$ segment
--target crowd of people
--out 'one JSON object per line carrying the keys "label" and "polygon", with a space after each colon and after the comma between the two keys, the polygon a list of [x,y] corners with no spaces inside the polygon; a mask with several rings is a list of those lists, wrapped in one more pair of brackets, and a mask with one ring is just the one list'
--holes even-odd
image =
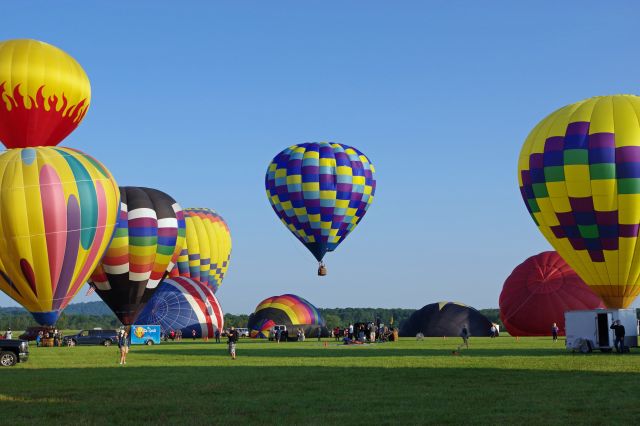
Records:
{"label": "crowd of people", "polygon": [[395,341],[398,339],[398,332],[395,328],[386,326],[377,320],[376,322],[362,323],[351,323],[346,327],[343,328],[337,327],[330,331],[330,337],[334,338],[337,341],[341,341],[345,344],[357,344],[378,342]]}

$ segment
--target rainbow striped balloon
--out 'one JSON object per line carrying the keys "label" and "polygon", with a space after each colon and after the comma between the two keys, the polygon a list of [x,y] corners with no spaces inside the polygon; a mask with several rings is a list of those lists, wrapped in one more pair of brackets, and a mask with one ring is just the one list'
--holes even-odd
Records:
{"label": "rainbow striped balloon", "polygon": [[181,330],[184,337],[189,339],[192,335],[192,330],[196,331],[196,338],[208,337],[213,338],[216,329],[222,330],[224,326],[224,316],[220,304],[210,288],[195,280],[183,277],[165,279],[135,321],[140,324],[159,324],[164,332]]}
{"label": "rainbow striped balloon", "polygon": [[173,268],[184,242],[185,234],[185,224],[182,209],[174,199],[165,193],[151,188],[133,187],[122,187],[120,216],[114,238],[102,261],[90,278],[99,295],[125,325],[130,325],[137,314],[151,296],[154,290]]}
{"label": "rainbow striped balloon", "polygon": [[361,220],[374,199],[376,184],[374,176],[375,168],[366,156],[355,148],[340,144],[324,142],[294,145],[279,153],[271,162],[266,173],[265,182],[267,196],[275,212],[282,222],[311,252],[317,260],[321,261],[327,251],[334,251]]}
{"label": "rainbow striped balloon", "polygon": [[262,301],[256,308],[254,312],[249,319],[248,329],[258,329],[259,326],[265,319],[272,320],[277,324],[294,325],[314,325],[325,326],[325,322],[318,311],[316,307],[306,300],[298,296],[291,294],[285,294],[283,295],[270,297]]}
{"label": "rainbow striped balloon", "polygon": [[40,147],[9,150],[0,155],[0,239],[0,289],[31,312],[37,322],[43,325],[54,325],[59,315],[81,288],[107,249],[115,228],[119,203],[118,187],[110,172],[95,159],[79,151],[69,148]]}
{"label": "rainbow striped balloon", "polygon": [[270,330],[277,324],[273,320],[269,319],[264,319],[252,326],[256,328],[252,328],[249,330],[251,338],[262,338],[264,339],[269,338]]}
{"label": "rainbow striped balloon", "polygon": [[176,265],[171,274],[172,277],[181,276],[195,279],[211,288],[215,293],[221,285],[229,266],[232,244],[231,237],[228,225],[220,215],[213,210],[206,208],[188,208],[184,210],[186,226],[186,238]]}

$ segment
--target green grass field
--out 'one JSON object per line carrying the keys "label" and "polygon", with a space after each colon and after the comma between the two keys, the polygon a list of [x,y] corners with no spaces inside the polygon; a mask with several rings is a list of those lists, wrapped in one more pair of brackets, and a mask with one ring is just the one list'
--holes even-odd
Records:
{"label": "green grass field", "polygon": [[3,424],[242,424],[456,424],[469,423],[492,424],[640,424],[640,349],[626,355],[594,353],[587,355],[567,353],[562,340],[554,344],[549,338],[501,338],[472,338],[470,348],[457,357],[451,354],[461,340],[433,338],[362,346],[344,346],[328,339],[324,342],[284,343],[244,340],[238,344],[238,360],[230,360],[224,344],[185,341],[149,347],[133,346],[126,366],[117,365],[117,347],[31,348],[31,360],[15,367],[0,369],[0,414]]}

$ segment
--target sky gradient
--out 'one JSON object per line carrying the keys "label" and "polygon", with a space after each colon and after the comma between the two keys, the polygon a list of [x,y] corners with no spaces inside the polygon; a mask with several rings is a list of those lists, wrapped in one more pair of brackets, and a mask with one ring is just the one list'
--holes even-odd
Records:
{"label": "sky gradient", "polygon": [[[443,300],[459,301],[480,308],[497,307],[502,284],[514,267],[530,256],[551,248],[530,218],[519,194],[516,160],[523,142],[535,124],[555,109],[591,96],[638,92],[640,60],[635,47],[640,6],[634,2],[490,2],[283,1],[151,2],[13,2],[2,4],[4,16],[0,39],[35,38],[58,46],[76,58],[91,79],[93,101],[81,126],[60,145],[81,149],[105,163],[120,185],[148,186],[168,192],[184,207],[211,207],[228,221],[233,239],[231,266],[217,295],[225,312],[248,313],[265,297],[286,293],[298,294],[319,307],[417,307]],[[264,174],[271,159],[285,147],[305,141],[332,141],[354,146],[364,152],[376,167],[377,190],[375,200],[359,226],[336,251],[325,256],[330,275],[317,278],[315,259],[276,218],[264,192]],[[96,300],[82,291],[74,301]],[[13,305],[6,295],[0,295],[0,306]]]}

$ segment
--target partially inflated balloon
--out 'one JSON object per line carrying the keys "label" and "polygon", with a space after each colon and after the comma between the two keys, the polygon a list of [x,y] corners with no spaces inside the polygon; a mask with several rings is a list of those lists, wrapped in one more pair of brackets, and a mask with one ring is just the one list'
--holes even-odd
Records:
{"label": "partially inflated balloon", "polygon": [[533,219],[545,237],[565,260],[604,302],[610,308],[628,307],[640,292],[640,243],[638,236],[640,225],[640,98],[632,95],[616,95],[591,98],[559,109],[542,120],[527,137],[519,157],[518,174],[522,196]]}
{"label": "partially inflated balloon", "polygon": [[19,39],[0,42],[0,141],[9,148],[44,146],[55,146],[76,128],[83,119],[90,104],[91,92],[89,80],[81,66],[69,55],[56,47],[43,42],[27,39]]}
{"label": "partially inflated balloon", "polygon": [[194,329],[196,331],[195,338],[213,338],[216,329],[221,331],[224,326],[224,316],[220,304],[210,288],[195,280],[183,277],[178,277],[164,280],[135,321],[139,324],[159,324],[164,333],[181,330],[184,337],[191,337]]}
{"label": "partially inflated balloon", "polygon": [[0,155],[0,280],[0,289],[30,311],[41,325],[53,325],[61,312],[81,288],[107,249],[115,228],[119,203],[118,187],[109,171],[96,160],[76,150],[66,148],[41,147],[37,148],[13,149]]}
{"label": "partially inflated balloon", "polygon": [[564,335],[565,328],[564,313],[571,310],[590,310],[604,307],[599,297],[593,293],[590,289],[569,265],[555,251],[548,251],[528,258],[514,269],[505,282],[499,298],[500,317],[508,332],[513,336],[540,336],[551,335],[551,326],[555,322],[560,330],[560,334]]}
{"label": "partially inflated balloon", "polygon": [[114,237],[104,257],[92,275],[90,279],[98,294],[113,311],[123,324],[130,325],[152,295],[155,289],[173,268],[184,242],[185,227],[182,209],[174,199],[165,193],[151,188],[133,187],[122,187],[120,213]]}
{"label": "partially inflated balloon", "polygon": [[222,217],[213,210],[205,208],[188,208],[184,210],[186,226],[186,238],[175,268],[171,273],[171,277],[180,276],[195,279],[201,283],[210,287],[214,293],[218,290],[228,269],[232,245],[229,227]]}
{"label": "partially inflated balloon", "polygon": [[[247,327],[249,330],[258,331],[262,330],[262,334],[267,332],[266,328],[270,321],[278,325],[286,325],[292,334],[295,328],[302,328],[309,337],[316,336],[320,327],[322,335],[326,333],[326,324],[324,320],[316,307],[303,298],[292,294],[285,294],[283,295],[270,297],[262,301],[256,308],[249,318]],[[253,337],[259,337],[256,332]]]}
{"label": "partially inflated balloon", "polygon": [[327,251],[334,251],[360,221],[373,201],[376,186],[374,166],[363,153],[352,147],[335,143],[320,142],[322,143],[305,143],[289,147],[277,155],[268,167],[265,182],[267,196],[274,210],[283,223],[311,252],[317,260],[321,261]]}

